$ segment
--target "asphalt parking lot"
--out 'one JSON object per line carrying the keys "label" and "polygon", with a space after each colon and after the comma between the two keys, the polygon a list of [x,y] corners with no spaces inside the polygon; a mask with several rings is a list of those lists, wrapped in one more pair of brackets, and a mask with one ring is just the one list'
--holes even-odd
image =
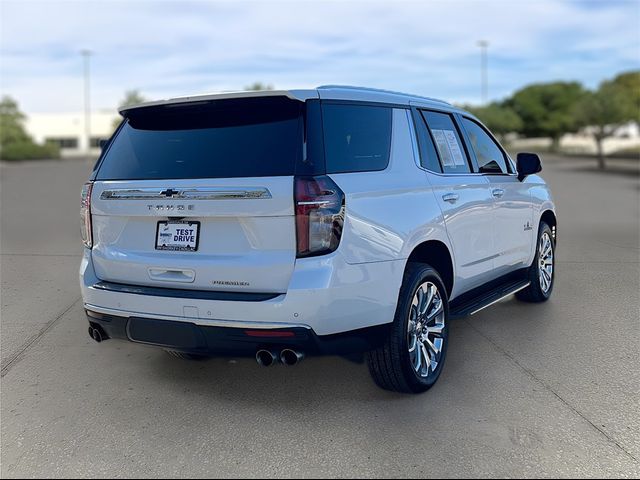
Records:
{"label": "asphalt parking lot", "polygon": [[194,363],[171,358],[162,351],[114,341],[97,344],[88,338],[77,279],[81,247],[79,228],[80,188],[91,167],[84,161],[37,162],[0,166],[2,311],[1,316],[1,477],[209,477],[213,476],[356,477],[371,476],[450,477],[454,476],[639,477],[640,459],[640,184],[637,168],[617,167],[605,174],[593,170],[594,160],[548,159],[543,173],[555,193],[559,216],[557,281],[553,298],[544,305],[522,304],[510,298],[470,318],[453,322],[447,364],[438,385],[422,396],[406,396],[380,391],[370,380],[366,366],[338,358],[309,358],[294,368],[259,368],[252,359],[217,359]]}

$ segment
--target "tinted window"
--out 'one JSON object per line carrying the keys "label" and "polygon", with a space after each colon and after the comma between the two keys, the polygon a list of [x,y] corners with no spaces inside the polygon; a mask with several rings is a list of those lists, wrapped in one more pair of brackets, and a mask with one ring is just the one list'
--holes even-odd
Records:
{"label": "tinted window", "polygon": [[302,157],[302,104],[282,97],[262,97],[249,99],[220,100],[213,102],[140,108],[127,113],[127,122],[120,130],[106,153],[97,173],[97,180],[209,178],[293,175],[296,163]]}
{"label": "tinted window", "polygon": [[467,173],[471,171],[463,145],[456,127],[450,114],[429,111],[421,111],[428,126],[437,150],[442,168],[444,173]]}
{"label": "tinted window", "polygon": [[391,141],[392,109],[387,107],[367,106],[339,104],[324,104],[322,110],[326,168],[327,173],[337,173],[382,170],[388,166]]}
{"label": "tinted window", "polygon": [[505,160],[505,155],[499,147],[480,125],[473,121],[467,118],[463,118],[462,122],[473,151],[475,153],[479,168],[481,173],[508,173]]}
{"label": "tinted window", "polygon": [[305,101],[305,146],[303,160],[296,165],[295,175],[306,176],[322,175],[326,173],[325,166],[323,128],[322,123],[321,104],[320,100],[313,99]]}
{"label": "tinted window", "polygon": [[420,154],[420,162],[422,166],[428,170],[441,173],[442,171],[434,143],[430,133],[421,114],[417,112],[414,116],[415,120],[416,130]]}

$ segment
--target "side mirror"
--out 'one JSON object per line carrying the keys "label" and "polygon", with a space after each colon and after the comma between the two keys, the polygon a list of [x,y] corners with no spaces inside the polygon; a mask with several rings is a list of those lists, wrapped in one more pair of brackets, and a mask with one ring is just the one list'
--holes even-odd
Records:
{"label": "side mirror", "polygon": [[542,163],[541,159],[538,154],[532,153],[517,153],[517,166],[518,178],[521,182],[528,176],[540,172],[542,169]]}
{"label": "side mirror", "polygon": [[100,139],[99,142],[99,146],[101,150],[105,150],[104,149],[107,145],[108,144],[108,140],[106,139]]}

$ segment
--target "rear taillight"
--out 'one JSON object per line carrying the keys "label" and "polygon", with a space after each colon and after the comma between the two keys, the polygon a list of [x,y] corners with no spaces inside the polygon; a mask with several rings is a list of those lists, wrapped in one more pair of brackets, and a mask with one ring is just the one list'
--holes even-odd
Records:
{"label": "rear taillight", "polygon": [[297,257],[304,257],[324,254],[332,252],[338,247],[341,237],[344,219],[344,192],[327,176],[318,176],[314,177],[295,177],[295,198],[297,245]]}
{"label": "rear taillight", "polygon": [[83,242],[86,247],[91,248],[92,246],[92,236],[91,213],[91,195],[93,184],[90,182],[83,185],[81,196],[81,233]]}

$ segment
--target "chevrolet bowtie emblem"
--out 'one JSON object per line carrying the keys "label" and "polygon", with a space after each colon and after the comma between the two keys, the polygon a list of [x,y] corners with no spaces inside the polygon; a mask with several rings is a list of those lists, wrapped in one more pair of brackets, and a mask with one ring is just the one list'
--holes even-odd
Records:
{"label": "chevrolet bowtie emblem", "polygon": [[160,195],[163,195],[169,198],[175,196],[173,195],[178,195],[182,192],[175,190],[171,189],[167,189],[160,192]]}

